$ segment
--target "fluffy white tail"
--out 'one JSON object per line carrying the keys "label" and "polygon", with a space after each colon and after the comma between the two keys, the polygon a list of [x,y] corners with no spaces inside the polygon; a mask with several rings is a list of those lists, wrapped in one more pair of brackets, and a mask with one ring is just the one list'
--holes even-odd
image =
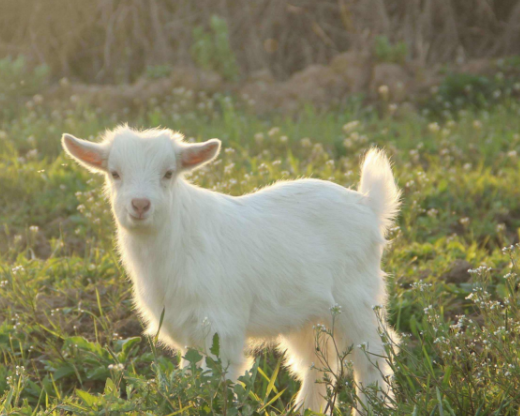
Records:
{"label": "fluffy white tail", "polygon": [[367,154],[362,164],[361,173],[361,179],[358,190],[361,193],[367,196],[367,203],[376,214],[379,220],[381,231],[384,236],[398,214],[400,203],[400,192],[396,185],[389,160],[381,150],[373,148]]}

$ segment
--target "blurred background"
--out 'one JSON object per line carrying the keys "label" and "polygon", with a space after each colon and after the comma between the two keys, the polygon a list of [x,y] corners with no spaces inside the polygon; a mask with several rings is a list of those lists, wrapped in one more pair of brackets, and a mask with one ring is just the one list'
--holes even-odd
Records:
{"label": "blurred background", "polygon": [[[481,76],[498,72],[493,59],[516,55],[520,52],[520,1],[460,0],[264,0],[252,1],[230,0],[173,1],[147,0],[45,0],[0,0],[0,98],[12,105],[14,100],[40,93],[46,98],[62,100],[67,86],[66,96],[74,95],[88,103],[112,111],[137,107],[151,99],[164,99],[165,93],[176,87],[211,93],[222,91],[235,93],[253,100],[259,113],[276,108],[291,113],[304,101],[320,106],[336,103],[348,95],[377,96],[380,85],[388,85],[391,101],[400,102],[419,96],[441,81],[447,71]],[[478,88],[485,88],[480,81],[472,80]]]}

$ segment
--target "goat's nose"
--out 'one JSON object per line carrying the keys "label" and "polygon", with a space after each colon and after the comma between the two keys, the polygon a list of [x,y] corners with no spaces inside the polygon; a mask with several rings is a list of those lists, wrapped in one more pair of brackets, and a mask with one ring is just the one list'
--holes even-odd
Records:
{"label": "goat's nose", "polygon": [[149,199],[143,198],[133,198],[131,202],[133,208],[139,216],[148,211],[151,205],[151,203]]}

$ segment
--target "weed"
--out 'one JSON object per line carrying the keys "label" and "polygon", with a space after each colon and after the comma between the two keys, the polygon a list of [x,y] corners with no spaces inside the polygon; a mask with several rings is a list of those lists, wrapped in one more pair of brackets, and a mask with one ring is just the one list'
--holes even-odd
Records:
{"label": "weed", "polygon": [[235,56],[231,47],[229,39],[228,26],[225,20],[213,14],[210,20],[210,31],[205,30],[202,26],[198,26],[193,29],[193,43],[191,51],[193,59],[201,68],[215,71],[224,78],[231,81],[237,79],[239,75],[239,70]]}
{"label": "weed", "polygon": [[376,37],[374,41],[374,54],[377,60],[381,62],[387,62],[400,64],[404,63],[408,55],[408,48],[406,43],[402,42],[398,42],[394,44],[389,41],[388,37],[382,35]]}
{"label": "weed", "polygon": [[[203,187],[235,195],[252,192],[275,181],[308,176],[330,180],[347,187],[357,186],[359,157],[374,144],[385,148],[392,156],[396,177],[403,192],[403,209],[382,268],[389,273],[389,319],[403,339],[398,353],[389,342],[387,354],[395,375],[392,382],[396,398],[388,405],[372,394],[372,414],[517,415],[520,378],[517,343],[520,318],[517,241],[520,224],[520,190],[514,185],[520,181],[520,107],[513,99],[498,102],[481,111],[475,108],[447,109],[447,117],[380,118],[376,112],[359,106],[325,113],[309,109],[294,119],[279,117],[259,118],[230,97],[196,95],[186,90],[175,90],[163,104],[147,107],[131,121],[136,126],[167,126],[185,132],[188,141],[220,137],[225,149],[217,161],[191,174],[191,180]],[[281,356],[267,349],[258,354],[253,369],[235,386],[222,378],[223,368],[217,357],[209,361],[212,373],[194,367],[177,369],[178,356],[145,339],[131,300],[131,287],[115,253],[111,214],[100,190],[101,178],[93,179],[61,154],[59,139],[64,130],[92,140],[102,129],[126,120],[126,115],[107,116],[94,109],[73,105],[63,110],[40,105],[18,109],[0,119],[0,224],[0,414],[42,415],[75,414],[255,414],[284,415],[295,414],[291,402],[299,387],[283,367]],[[347,414],[354,405],[361,414],[369,414],[356,400],[348,365],[338,374],[331,374],[316,358],[329,389],[330,407],[338,414]],[[189,351],[188,362],[198,362],[200,352]],[[459,269],[465,263],[474,273]],[[348,351],[337,352],[348,361]]]}

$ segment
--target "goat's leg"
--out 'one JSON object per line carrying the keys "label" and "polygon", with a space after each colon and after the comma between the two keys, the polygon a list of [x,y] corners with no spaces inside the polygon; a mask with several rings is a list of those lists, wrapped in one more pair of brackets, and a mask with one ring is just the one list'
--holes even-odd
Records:
{"label": "goat's leg", "polygon": [[[385,378],[393,373],[386,360],[386,352],[378,330],[378,323],[372,308],[366,306],[363,310],[349,311],[348,303],[344,308],[346,312],[340,315],[337,323],[338,337],[341,347],[345,350],[353,345],[352,353],[348,357],[353,362],[354,377],[356,384],[356,394],[363,405],[358,404],[358,409],[369,408],[368,398],[366,392],[368,388],[372,388],[377,389],[378,396],[388,399],[392,397],[392,391]],[[355,411],[355,415],[360,414]]]}
{"label": "goat's leg", "polygon": [[252,365],[252,360],[244,354],[245,338],[245,331],[229,331],[234,325],[230,325],[225,328],[221,327],[217,324],[212,325],[211,330],[207,332],[204,342],[204,353],[214,359],[218,358],[211,353],[211,348],[213,344],[215,334],[218,334],[219,344],[219,358],[221,359],[223,368],[226,372],[226,379],[235,381]]}
{"label": "goat's leg", "polygon": [[314,330],[310,326],[298,332],[281,336],[280,346],[278,347],[281,352],[286,352],[287,363],[291,371],[302,383],[295,402],[299,406],[301,406],[302,414],[304,409],[310,408],[314,412],[323,412],[326,407],[326,389],[325,384],[319,383],[323,377],[322,373],[314,368],[313,363],[319,368],[320,364],[316,354],[315,335]]}

